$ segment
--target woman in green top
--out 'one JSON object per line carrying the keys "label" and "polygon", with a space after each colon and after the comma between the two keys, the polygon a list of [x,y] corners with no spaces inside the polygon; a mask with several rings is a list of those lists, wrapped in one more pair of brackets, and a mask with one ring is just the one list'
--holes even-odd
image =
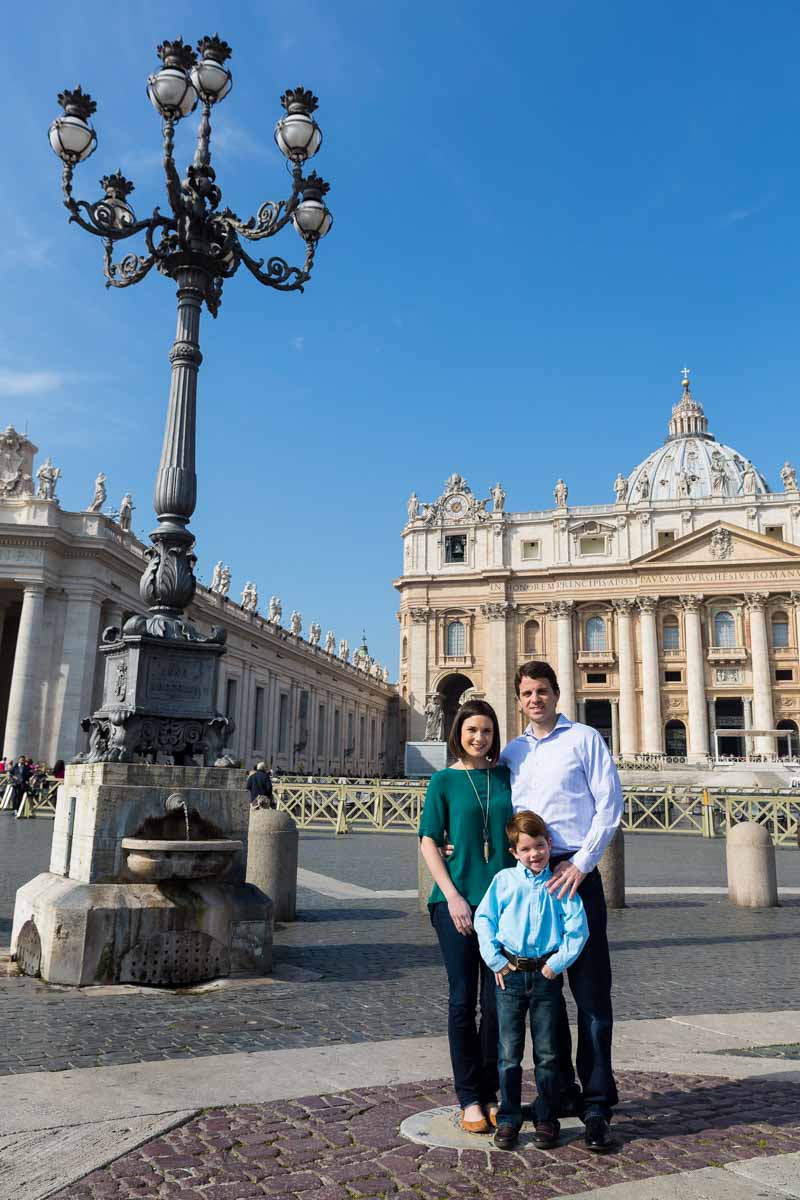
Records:
{"label": "woman in green top", "polygon": [[[487,702],[472,699],[458,709],[447,746],[456,760],[452,766],[435,773],[429,781],[419,828],[421,852],[436,883],[429,898],[429,912],[440,946],[449,982],[448,1034],[455,1088],[462,1111],[462,1126],[469,1132],[488,1133],[496,1113],[498,1037],[494,977],[482,961],[472,920],[474,912],[497,871],[515,864],[508,849],[505,827],[512,816],[510,774],[506,766],[496,765],[500,754],[499,726],[495,712]],[[445,864],[439,849],[449,841],[455,849]],[[481,1025],[476,1026],[476,1008],[480,992]]]}

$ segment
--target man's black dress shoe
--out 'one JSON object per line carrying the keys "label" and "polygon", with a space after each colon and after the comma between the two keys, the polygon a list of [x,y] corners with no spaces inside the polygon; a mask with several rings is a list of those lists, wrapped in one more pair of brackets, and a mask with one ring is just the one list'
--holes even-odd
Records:
{"label": "man's black dress shoe", "polygon": [[596,1153],[607,1153],[614,1149],[614,1144],[608,1120],[600,1116],[589,1116],[585,1122],[585,1143],[588,1149]]}
{"label": "man's black dress shoe", "polygon": [[516,1127],[509,1124],[499,1124],[494,1135],[493,1142],[494,1146],[501,1150],[511,1150],[517,1145],[519,1132]]}

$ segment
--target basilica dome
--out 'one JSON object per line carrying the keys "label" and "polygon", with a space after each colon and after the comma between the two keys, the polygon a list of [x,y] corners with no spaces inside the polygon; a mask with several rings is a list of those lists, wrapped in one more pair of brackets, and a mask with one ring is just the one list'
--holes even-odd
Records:
{"label": "basilica dome", "polygon": [[634,469],[627,478],[626,498],[631,502],[707,498],[730,498],[766,493],[770,490],[764,478],[748,459],[731,447],[718,442],[708,430],[708,422],[701,404],[693,398],[685,368],[681,400],[673,406],[667,441]]}

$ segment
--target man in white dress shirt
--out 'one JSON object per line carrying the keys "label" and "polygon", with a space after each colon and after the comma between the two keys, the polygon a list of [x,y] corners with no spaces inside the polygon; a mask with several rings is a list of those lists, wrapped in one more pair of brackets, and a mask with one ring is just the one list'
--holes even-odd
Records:
{"label": "man in white dress shirt", "polygon": [[576,1062],[582,1093],[579,1100],[571,1060],[571,1039],[564,1005],[559,1051],[562,1082],[567,1103],[573,1100],[584,1121],[587,1148],[602,1153],[614,1149],[608,1122],[618,1098],[611,1063],[613,1017],[611,999],[611,967],[606,931],[606,906],[597,863],[619,825],[622,814],[622,793],[618,774],[606,744],[596,729],[571,721],[558,711],[559,691],[556,675],[548,663],[533,661],[522,665],[515,675],[515,689],[522,710],[530,722],[523,734],[509,742],[500,759],[511,771],[513,808],[537,812],[547,824],[552,840],[550,891],[562,896],[581,895],[589,926],[589,938],[584,950],[568,972],[569,985],[578,1009],[578,1044]]}

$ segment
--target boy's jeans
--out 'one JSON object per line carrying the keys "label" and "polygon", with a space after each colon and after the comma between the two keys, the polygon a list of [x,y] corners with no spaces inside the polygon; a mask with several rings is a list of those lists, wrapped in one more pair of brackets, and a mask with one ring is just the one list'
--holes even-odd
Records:
{"label": "boy's jeans", "polygon": [[496,987],[496,1001],[499,1031],[499,1058],[498,1062],[501,1100],[497,1118],[498,1124],[509,1124],[519,1129],[522,1124],[521,1090],[526,1018],[530,1021],[537,1093],[534,1109],[536,1122],[557,1120],[559,1088],[558,1039],[563,983],[561,974],[553,980],[547,980],[541,972],[510,971],[504,976],[505,990]]}

